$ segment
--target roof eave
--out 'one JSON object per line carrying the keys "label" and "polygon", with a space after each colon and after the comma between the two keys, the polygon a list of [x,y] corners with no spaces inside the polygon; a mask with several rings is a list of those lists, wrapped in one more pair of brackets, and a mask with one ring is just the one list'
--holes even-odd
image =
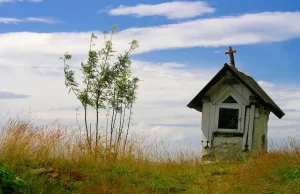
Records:
{"label": "roof eave", "polygon": [[281,119],[285,114],[280,108],[278,109],[269,104],[268,104],[272,113],[280,119]]}
{"label": "roof eave", "polygon": [[187,107],[192,108],[200,112],[202,112],[201,106],[202,102],[198,105],[200,106],[196,106],[194,102],[198,100],[202,100],[197,98],[200,98],[202,94],[203,96],[203,92],[205,94],[209,89],[212,86],[210,85],[214,85],[217,81],[218,77],[224,70],[224,69],[228,68],[228,64],[226,63],[225,63],[223,68],[213,77],[199,93],[193,98],[187,106]]}
{"label": "roof eave", "polygon": [[[227,63],[225,63],[223,68],[210,80],[207,84],[190,102],[187,106],[187,107],[192,108],[200,112],[202,112],[201,106],[202,104],[201,100],[201,96],[205,94],[209,89],[209,88],[217,82],[220,75],[221,74],[227,69],[229,69],[243,85],[245,85],[252,93],[256,95],[270,108],[271,112],[275,115],[280,119],[286,114],[277,106],[275,102],[274,103],[276,106],[273,105],[268,102],[264,101],[246,82],[241,78],[239,76],[235,71],[231,69]],[[198,104],[196,104],[198,100],[199,101],[201,102]]]}
{"label": "roof eave", "polygon": [[[262,99],[270,109],[272,113],[278,117],[280,119],[286,114],[277,106],[275,102],[274,102],[276,106],[273,105],[268,102],[266,102]],[[238,80],[244,85],[254,94],[258,96],[260,96],[250,87],[249,87],[247,83],[236,74],[236,72],[231,69],[228,64],[224,64],[227,65],[231,72],[235,74]]]}

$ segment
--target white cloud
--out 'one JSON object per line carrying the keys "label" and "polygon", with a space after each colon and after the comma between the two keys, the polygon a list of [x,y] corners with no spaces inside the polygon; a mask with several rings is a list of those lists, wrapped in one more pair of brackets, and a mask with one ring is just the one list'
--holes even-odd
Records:
{"label": "white cloud", "polygon": [[27,95],[21,94],[16,94],[12,92],[8,92],[0,91],[0,99],[17,99],[28,98],[31,96]]}
{"label": "white cloud", "polygon": [[138,125],[133,126],[132,131],[134,133],[138,134],[142,134],[145,136],[152,138],[160,138],[165,141],[179,141],[185,139],[186,137],[183,132],[183,131],[178,130],[178,128],[174,127],[159,126],[159,125],[152,127],[148,124],[142,121],[137,124]]}
{"label": "white cloud", "polygon": [[52,18],[38,17],[29,17],[21,19],[19,18],[12,18],[0,17],[0,23],[9,24],[17,24],[23,22],[32,22],[41,23],[54,24],[59,22],[57,20]]}
{"label": "white cloud", "polygon": [[[300,36],[300,12],[267,12],[267,13],[245,14],[247,15],[208,19],[202,19],[175,24],[144,28],[131,28],[119,32],[115,37],[115,47],[122,51],[128,47],[128,43],[133,39],[137,39],[141,46],[136,53],[141,53],[156,50],[178,48],[201,47],[210,47],[234,45],[241,45],[271,42],[277,42],[296,38]],[[29,55],[33,52],[40,52],[56,54],[60,55],[67,50],[73,54],[85,53],[90,34],[89,32],[75,33],[40,33],[20,32],[18,33],[12,33],[0,34],[2,48],[11,49],[17,52],[28,52]],[[43,50],[39,49],[43,44]],[[58,47],[53,45],[61,45]],[[28,48],[25,51],[24,47]]]}
{"label": "white cloud", "polygon": [[[142,79],[139,89],[139,94],[137,102],[134,106],[133,129],[134,132],[141,132],[148,136],[162,138],[169,141],[182,141],[187,138],[192,138],[196,137],[200,142],[200,134],[198,127],[189,127],[185,129],[184,125],[188,124],[200,125],[201,114],[186,107],[187,104],[202,86],[203,87],[216,70],[202,70],[191,72],[181,68],[177,68],[178,63],[154,63],[139,61],[133,61],[133,73]],[[13,117],[22,109],[26,110],[31,106],[32,117],[48,121],[60,118],[66,123],[71,122],[75,123],[75,107],[80,105],[74,96],[68,92],[64,85],[64,79],[63,75],[58,75],[53,77],[45,76],[48,71],[62,67],[62,62],[58,60],[58,56],[50,55],[46,53],[39,54],[34,51],[32,55],[25,54],[26,46],[24,46],[24,51],[17,53],[18,57],[14,60],[10,59],[4,62],[14,69],[11,74],[0,72],[1,79],[0,90],[6,91],[8,89],[22,93],[26,93],[32,96],[28,99],[24,99],[16,101],[4,100],[0,101],[1,111],[0,115],[5,115],[8,109]],[[34,72],[32,68],[38,65],[44,70],[43,74]],[[71,61],[71,67],[75,68],[80,66],[80,60]],[[105,116],[101,115],[101,119],[105,122]],[[80,79],[79,73],[77,70],[76,75]],[[84,56],[86,52],[84,51],[80,56]],[[44,47],[40,44],[40,51]],[[0,66],[4,63],[0,59]],[[58,48],[60,45],[52,45]],[[77,47],[76,42],[73,46]]]}
{"label": "white cloud", "polygon": [[[10,110],[13,117],[22,109],[26,110],[31,106],[33,117],[53,120],[59,117],[68,122],[75,122],[75,111],[61,108],[62,107],[75,107],[79,104],[73,95],[69,95],[64,85],[64,79],[61,73],[62,63],[58,58],[68,50],[74,57],[70,64],[72,68],[78,69],[81,61],[86,58],[90,33],[86,32],[78,33],[42,33],[21,32],[17,33],[8,33],[0,34],[0,68],[6,71],[0,71],[0,91],[11,91],[21,94],[29,94],[31,98],[11,100],[5,99],[0,100],[0,116]],[[166,63],[154,63],[142,61],[133,61],[133,73],[141,78],[138,100],[134,107],[134,116],[135,130],[142,126],[144,130],[156,134],[161,131],[160,136],[168,137],[172,140],[181,140],[188,138],[195,142],[200,141],[200,131],[201,113],[186,107],[187,103],[192,99],[223,65],[216,69],[208,69],[188,70],[188,64],[179,64],[173,61]],[[196,20],[191,22],[148,28],[135,28],[122,31],[115,37],[115,44],[119,51],[123,51],[128,45],[129,40],[133,38],[140,40],[139,53],[155,50],[181,47],[181,48],[197,46],[214,46],[215,41],[220,45],[227,45],[226,36],[233,41],[229,44],[245,44],[254,43],[247,38],[256,37],[262,37],[256,39],[258,43],[267,41],[272,42],[280,41],[298,37],[300,33],[299,21],[300,13],[270,13],[250,14],[241,16],[225,18],[218,18],[206,20]],[[293,112],[287,112],[283,119],[279,120],[272,115],[269,122],[270,138],[278,139],[277,131],[283,129],[290,132],[296,133],[300,127],[300,86],[280,85],[264,81],[258,82],[282,109],[293,109]],[[201,32],[182,29],[182,25],[191,29],[202,29]],[[205,24],[212,28],[204,28]],[[288,132],[282,136],[288,136]],[[76,74],[78,78],[82,76]]]}
{"label": "white cloud", "polygon": [[43,0],[0,0],[0,4],[3,3],[7,3],[22,2],[32,2],[36,3],[43,2]]}
{"label": "white cloud", "polygon": [[[185,107],[190,101],[205,85],[214,75],[219,69],[209,69],[187,70],[188,64],[184,67],[178,68],[172,63],[155,63],[140,61],[133,61],[133,74],[141,78],[138,98],[133,110],[134,111],[132,132],[142,133],[146,136],[172,142],[177,141],[182,142],[187,139],[196,147],[200,145],[200,133],[201,113]],[[62,63],[53,55],[35,53],[28,56],[22,53],[18,53],[18,58],[23,58],[20,62],[21,66],[18,65],[18,61],[12,61],[9,65],[16,70],[9,74],[0,72],[0,76],[3,81],[0,86],[0,90],[5,91],[9,89],[16,92],[30,94],[31,98],[16,100],[0,100],[1,110],[0,115],[5,115],[9,109],[14,117],[22,109],[26,110],[31,106],[32,117],[37,118],[42,118],[41,121],[47,122],[60,118],[66,123],[70,122],[75,123],[75,108],[80,105],[72,94],[69,95],[64,85],[64,80],[63,75],[58,75],[50,78],[44,74],[52,69],[45,68],[43,74],[37,73],[32,71],[33,64],[48,67],[49,63],[54,69],[62,67]],[[272,114],[269,124],[270,131],[269,136],[275,143],[279,143],[288,136],[299,133],[295,128],[300,126],[300,107],[294,105],[300,104],[300,89],[285,85],[280,85],[263,81],[259,81],[261,85],[282,109],[288,109],[292,108],[299,111],[287,112],[281,121]],[[76,60],[70,63],[73,68],[79,67],[81,60]],[[105,123],[105,116],[101,114],[101,123]],[[81,78],[78,71],[76,73],[77,78]],[[82,120],[82,111],[78,119]],[[81,56],[85,56],[83,52]],[[43,46],[39,48],[42,50]],[[292,90],[293,92],[286,92]]]}
{"label": "white cloud", "polygon": [[178,68],[185,67],[188,65],[176,63],[164,63],[163,65],[166,67],[177,67]]}
{"label": "white cloud", "polygon": [[15,24],[22,22],[22,20],[21,19],[13,18],[6,18],[0,17],[0,23],[8,24],[12,24],[10,23]]}
{"label": "white cloud", "polygon": [[29,17],[25,18],[25,21],[30,22],[36,22],[43,23],[54,24],[58,22],[58,21],[52,18],[46,18],[32,17]]}
{"label": "white cloud", "polygon": [[[137,39],[141,46],[135,53],[141,53],[156,50],[178,48],[201,47],[212,47],[234,45],[242,45],[260,43],[285,41],[291,39],[296,38],[300,36],[300,12],[267,12],[267,13],[245,14],[247,15],[208,19],[202,19],[175,24],[152,27],[144,28],[131,28],[119,32],[115,37],[115,47],[122,51],[128,47],[128,43],[133,39]],[[73,33],[42,33],[18,32],[12,33],[0,34],[1,43],[1,53],[5,53],[9,50],[13,50],[17,53],[25,53],[32,55],[33,52],[60,55],[67,50],[75,55],[85,53],[88,46],[89,32]],[[20,59],[11,59],[15,61]]]}
{"label": "white cloud", "polygon": [[239,16],[224,17],[208,19],[199,19],[191,21],[174,24],[143,28],[132,28],[122,31],[118,34],[121,44],[125,44],[130,40],[134,38],[140,41],[140,45],[143,45],[138,52],[145,52],[155,50],[175,48],[202,47],[212,47],[234,45],[240,45],[275,42],[283,41],[299,37],[300,35],[300,12],[265,12],[263,13],[247,14]]}
{"label": "white cloud", "polygon": [[168,17],[166,18],[171,19],[183,19],[190,18],[203,15],[203,14],[208,13],[212,13],[216,10],[215,9],[209,6],[206,2],[198,1],[193,2],[179,1],[172,1],[174,2],[169,2],[158,4],[139,4],[135,6],[126,6],[122,5],[117,8],[111,9],[107,12],[111,15],[133,15],[141,17],[142,16],[155,16],[155,15]]}

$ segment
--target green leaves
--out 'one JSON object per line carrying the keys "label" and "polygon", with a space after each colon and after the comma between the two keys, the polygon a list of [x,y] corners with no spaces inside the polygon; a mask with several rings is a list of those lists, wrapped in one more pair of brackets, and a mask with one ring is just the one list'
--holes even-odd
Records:
{"label": "green leaves", "polygon": [[91,39],[97,39],[97,35],[96,37],[94,33],[91,34]]}
{"label": "green leaves", "polygon": [[98,134],[98,119],[99,109],[105,109],[112,110],[113,114],[111,122],[112,124],[110,140],[112,137],[112,132],[114,129],[115,120],[117,114],[120,114],[120,120],[119,133],[118,138],[120,136],[124,122],[125,113],[122,118],[123,124],[121,120],[122,114],[127,109],[132,108],[132,105],[135,101],[137,93],[137,84],[140,79],[132,77],[130,54],[139,47],[137,40],[130,41],[128,50],[122,54],[118,54],[117,60],[113,62],[112,58],[114,54],[112,38],[117,31],[118,27],[117,25],[113,25],[111,32],[103,31],[104,39],[103,49],[95,50],[91,47],[95,46],[95,41],[99,38],[93,33],[91,34],[90,41],[90,48],[88,52],[88,57],[87,61],[81,63],[81,72],[83,76],[82,84],[83,88],[79,90],[79,85],[75,78],[75,73],[66,62],[73,57],[69,53],[65,53],[60,59],[62,59],[64,63],[65,84],[68,89],[69,87],[69,92],[73,92],[84,107],[85,115],[85,123],[88,142],[91,143],[91,130],[88,130],[86,117],[87,106],[93,107],[96,111],[96,144],[97,146]]}
{"label": "green leaves", "polygon": [[65,53],[63,58],[66,60],[71,60],[72,56],[73,55],[71,55],[67,52]]}
{"label": "green leaves", "polygon": [[72,70],[70,70],[70,68],[68,64],[67,65],[66,61],[71,60],[72,56],[73,55],[71,55],[67,52],[63,55],[64,56],[59,58],[62,60],[63,60],[64,64],[65,83],[66,87],[69,88],[69,94],[72,90],[77,96],[78,88],[77,90],[78,84],[75,80],[74,76],[75,72]]}
{"label": "green leaves", "polygon": [[7,168],[3,166],[0,166],[0,193],[7,194],[12,194],[10,193],[18,194],[22,194],[29,193],[27,187],[25,183],[22,179],[18,177],[11,171]]}
{"label": "green leaves", "polygon": [[136,50],[139,46],[138,41],[136,40],[132,40],[132,42],[128,44],[132,45],[131,46],[132,51]]}
{"label": "green leaves", "polygon": [[118,30],[118,25],[116,24],[114,24],[112,28],[112,31],[113,33],[116,32],[117,28]]}

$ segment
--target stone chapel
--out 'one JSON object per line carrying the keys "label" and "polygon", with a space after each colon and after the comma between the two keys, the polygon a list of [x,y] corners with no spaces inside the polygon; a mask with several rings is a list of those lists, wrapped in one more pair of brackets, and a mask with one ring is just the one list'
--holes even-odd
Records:
{"label": "stone chapel", "polygon": [[196,110],[202,113],[202,120],[201,127],[202,135],[201,139],[203,159],[220,161],[245,158],[250,152],[263,152],[267,151],[268,143],[268,123],[270,111],[280,119],[285,115],[284,113],[259,85],[252,77],[238,69],[235,65],[233,53],[237,52],[229,46],[229,51],[225,53],[230,55],[230,64],[225,63],[223,67],[194,98],[187,106]]}

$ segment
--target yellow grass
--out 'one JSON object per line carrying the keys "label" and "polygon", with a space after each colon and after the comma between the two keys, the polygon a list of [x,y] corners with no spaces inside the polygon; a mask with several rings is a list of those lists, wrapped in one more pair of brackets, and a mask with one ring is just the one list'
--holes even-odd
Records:
{"label": "yellow grass", "polygon": [[[44,127],[36,127],[30,121],[9,120],[2,124],[0,135],[0,165],[6,165],[18,174],[28,185],[31,193],[123,193],[300,193],[300,150],[299,139],[290,139],[289,144],[283,147],[258,156],[250,156],[248,160],[241,162],[202,164],[200,158],[200,154],[179,147],[175,147],[176,154],[169,154],[167,144],[148,139],[139,135],[134,135],[129,141],[124,152],[121,148],[117,157],[114,152],[105,148],[104,135],[101,144],[95,151],[88,151],[84,134],[80,134],[77,130],[72,130],[67,127],[60,127],[56,124],[49,125]],[[40,169],[44,169],[43,173],[33,173]]]}

